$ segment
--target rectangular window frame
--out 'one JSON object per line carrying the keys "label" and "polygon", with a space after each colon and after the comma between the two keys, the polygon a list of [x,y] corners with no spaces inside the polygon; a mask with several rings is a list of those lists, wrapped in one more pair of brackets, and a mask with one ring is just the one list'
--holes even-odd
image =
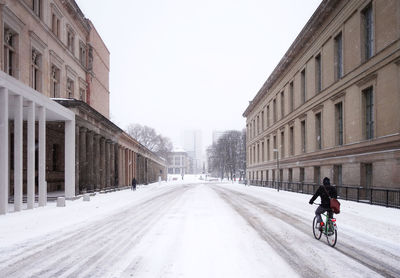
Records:
{"label": "rectangular window frame", "polygon": [[321,150],[322,148],[322,129],[323,131],[322,122],[322,111],[319,111],[315,113],[315,142],[316,150]]}
{"label": "rectangular window frame", "polygon": [[373,57],[375,49],[375,36],[374,31],[375,33],[374,18],[374,10],[372,0],[362,8],[360,16],[361,16],[361,46],[362,62],[368,61],[368,60]]}
{"label": "rectangular window frame", "polygon": [[343,69],[343,34],[341,30],[340,32],[338,32],[334,38],[334,55],[335,75],[335,81],[336,81],[340,80],[343,76],[344,74]]}
{"label": "rectangular window frame", "polygon": [[318,53],[315,57],[315,82],[316,94],[319,94],[322,90],[322,64],[321,53]]}
{"label": "rectangular window frame", "polygon": [[301,85],[300,98],[301,104],[304,104],[306,101],[306,70],[305,68],[301,71],[300,76],[301,74]]}

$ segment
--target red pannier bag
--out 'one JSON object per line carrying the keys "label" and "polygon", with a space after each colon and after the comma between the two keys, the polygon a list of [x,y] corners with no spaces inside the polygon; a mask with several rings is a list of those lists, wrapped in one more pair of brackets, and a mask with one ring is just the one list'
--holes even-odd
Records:
{"label": "red pannier bag", "polygon": [[337,199],[333,198],[331,198],[330,201],[330,207],[335,214],[339,214],[340,212],[340,203]]}

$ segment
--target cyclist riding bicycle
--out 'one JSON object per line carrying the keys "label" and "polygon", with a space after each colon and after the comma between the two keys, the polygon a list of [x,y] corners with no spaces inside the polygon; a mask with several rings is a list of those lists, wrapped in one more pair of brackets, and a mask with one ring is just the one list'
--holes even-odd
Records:
{"label": "cyclist riding bicycle", "polygon": [[326,176],[323,180],[323,185],[320,186],[315,193],[311,199],[310,198],[309,204],[313,204],[313,203],[319,196],[321,199],[321,203],[318,207],[315,212],[316,217],[317,215],[317,220],[319,224],[319,228],[321,229],[324,224],[321,217],[321,213],[323,213],[327,211],[328,213],[329,218],[333,218],[333,213],[330,207],[330,197],[333,198],[337,198],[337,192],[336,188],[330,185],[330,180]]}

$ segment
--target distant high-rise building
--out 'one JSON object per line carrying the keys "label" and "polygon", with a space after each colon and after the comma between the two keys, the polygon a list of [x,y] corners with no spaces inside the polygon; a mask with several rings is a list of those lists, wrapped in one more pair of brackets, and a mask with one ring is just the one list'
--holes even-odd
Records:
{"label": "distant high-rise building", "polygon": [[188,156],[192,158],[193,162],[193,172],[189,174],[197,174],[202,172],[202,132],[199,130],[185,130],[182,134],[182,141],[183,147],[187,152]]}

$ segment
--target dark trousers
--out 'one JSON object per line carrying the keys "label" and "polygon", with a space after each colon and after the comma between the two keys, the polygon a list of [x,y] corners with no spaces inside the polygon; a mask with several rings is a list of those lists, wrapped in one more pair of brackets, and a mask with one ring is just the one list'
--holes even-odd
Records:
{"label": "dark trousers", "polygon": [[333,213],[331,209],[329,208],[324,207],[320,205],[319,205],[315,212],[315,214],[317,217],[317,222],[320,223],[322,222],[321,214],[327,211],[328,213],[329,218],[333,218]]}

